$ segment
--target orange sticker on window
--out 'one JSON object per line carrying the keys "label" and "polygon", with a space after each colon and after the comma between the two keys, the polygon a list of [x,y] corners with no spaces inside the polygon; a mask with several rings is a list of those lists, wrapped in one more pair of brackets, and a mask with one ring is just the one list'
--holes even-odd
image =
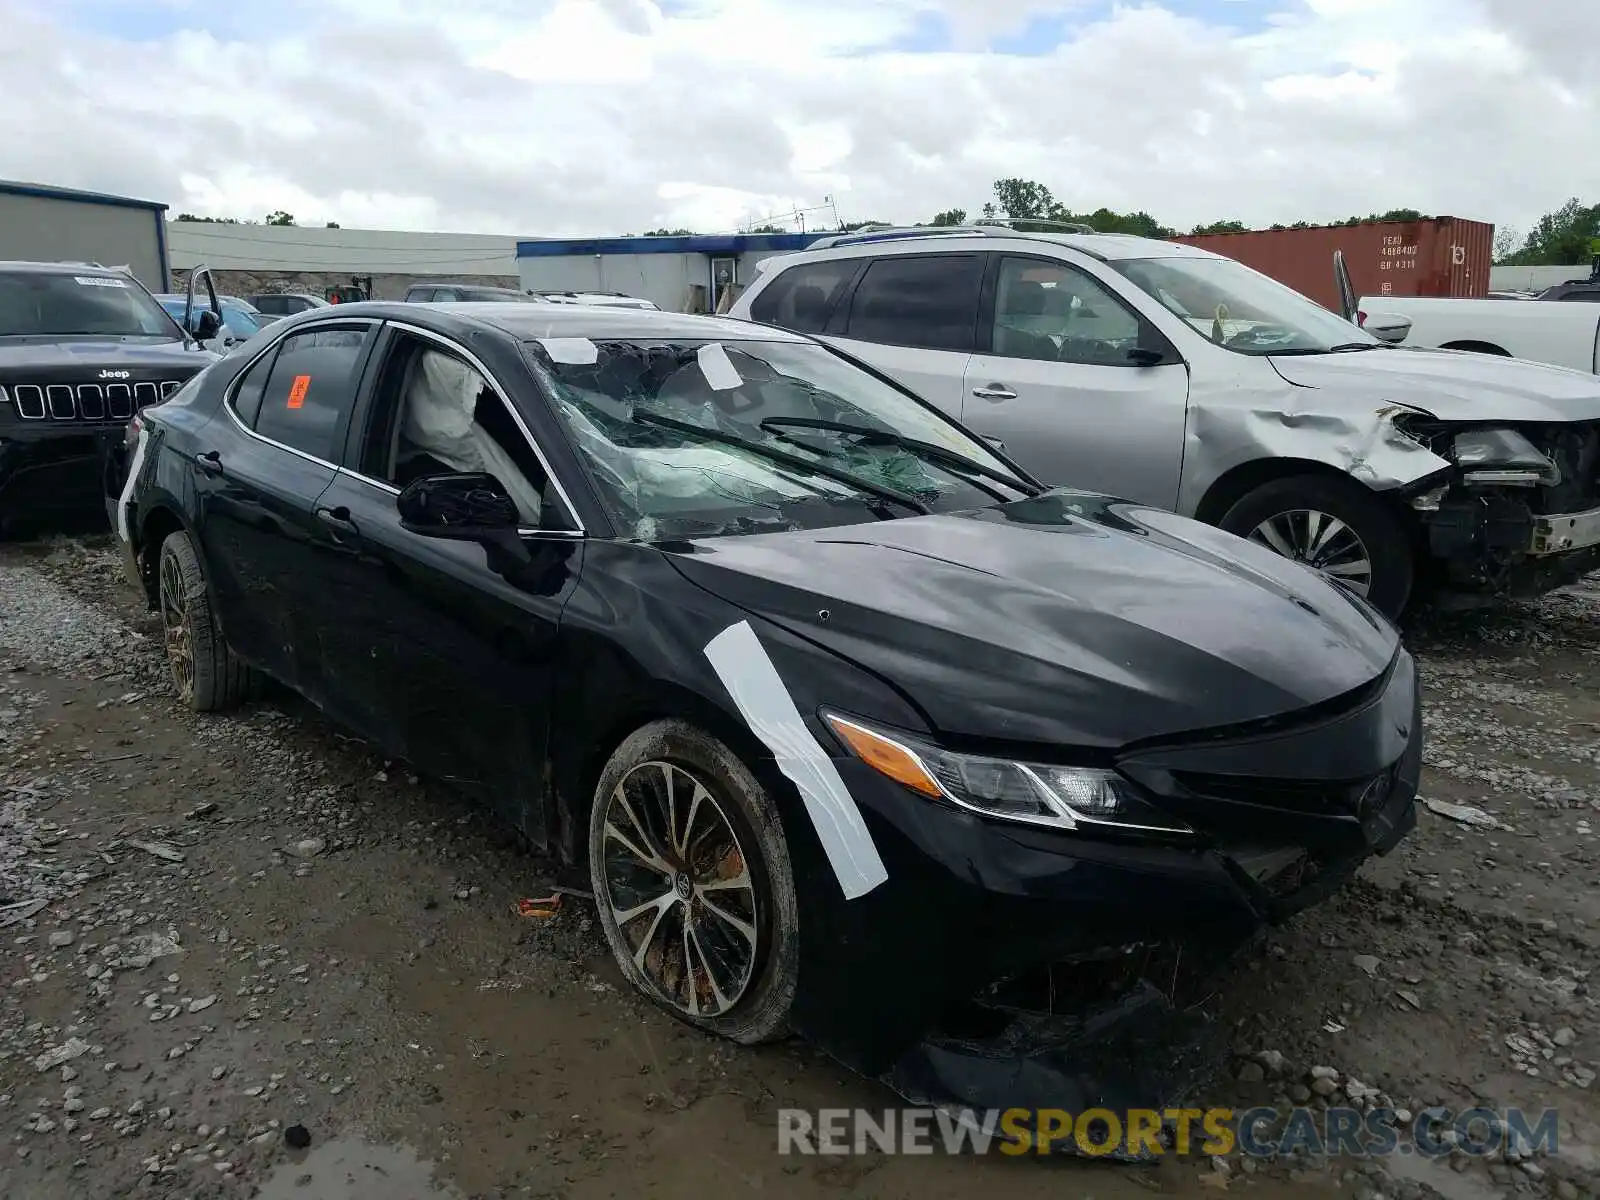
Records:
{"label": "orange sticker on window", "polygon": [[291,409],[298,409],[302,407],[312,378],[308,375],[297,375],[293,379],[288,396],[287,407]]}

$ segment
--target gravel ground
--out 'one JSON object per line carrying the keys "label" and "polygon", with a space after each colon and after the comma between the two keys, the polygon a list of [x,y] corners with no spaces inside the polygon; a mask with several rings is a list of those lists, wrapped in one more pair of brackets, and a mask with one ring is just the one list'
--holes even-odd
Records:
{"label": "gravel ground", "polygon": [[623,991],[584,903],[568,900],[550,920],[517,916],[516,899],[549,891],[546,868],[456,796],[423,783],[283,694],[230,716],[196,717],[178,706],[164,676],[158,627],[127,589],[104,538],[0,549],[0,1138],[0,1196],[440,1197],[688,1197],[731,1192],[802,1198],[856,1194],[936,1200],[984,1191],[999,1200],[1245,1191],[1260,1198],[1303,1194],[1594,1197],[1600,1186],[1599,1028],[1589,985],[1600,939],[1596,836],[1600,805],[1600,590],[1573,588],[1529,606],[1421,622],[1407,633],[1424,666],[1429,745],[1418,831],[1333,900],[1273,934],[1214,1003],[1235,1034],[1233,1079],[1207,1102],[1245,1106],[1327,1097],[1419,1110],[1432,1104],[1560,1110],[1561,1153],[1517,1160],[1169,1161],[1137,1170],[1092,1163],[900,1157],[781,1158],[774,1153],[778,1107],[888,1106],[890,1098],[799,1044],[750,1051],[699,1037]]}

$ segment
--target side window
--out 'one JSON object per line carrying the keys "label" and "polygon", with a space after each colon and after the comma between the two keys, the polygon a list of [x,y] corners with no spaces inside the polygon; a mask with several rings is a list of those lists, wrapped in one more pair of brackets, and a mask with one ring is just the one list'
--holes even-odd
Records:
{"label": "side window", "polygon": [[860,259],[846,258],[800,265],[786,269],[758,294],[751,307],[751,318],[758,322],[810,333],[822,332],[840,295],[860,265]]}
{"label": "side window", "polygon": [[1560,297],[1561,301],[1592,302],[1600,302],[1600,289],[1593,289],[1589,290],[1578,290],[1567,293]]}
{"label": "side window", "polygon": [[419,477],[456,472],[486,472],[496,477],[513,497],[525,525],[538,527],[543,513],[547,476],[535,450],[497,393],[469,362],[432,342],[402,334],[396,336],[379,374],[358,471],[402,489]]}
{"label": "side window", "polygon": [[847,337],[882,344],[955,351],[973,350],[983,261],[979,255],[943,254],[924,257],[887,257],[874,260],[857,287],[851,303]]}
{"label": "side window", "polygon": [[434,290],[431,299],[434,302],[454,302],[460,300],[460,295],[455,289],[445,288],[439,288]]}
{"label": "side window", "polygon": [[1008,257],[1001,261],[996,287],[992,353],[998,356],[1092,365],[1134,366],[1127,351],[1138,344],[1141,329],[1138,317],[1092,277],[1070,266],[1031,259]]}
{"label": "side window", "polygon": [[266,385],[276,353],[274,349],[261,356],[243,373],[237,386],[233,402],[236,413],[245,425],[253,429],[256,424]]}
{"label": "side window", "polygon": [[285,337],[279,347],[263,394],[255,427],[257,433],[331,463],[339,461],[345,419],[353,406],[357,381],[356,373],[369,330],[363,328],[313,329]]}
{"label": "side window", "polygon": [[436,290],[431,288],[417,287],[409,290],[406,296],[406,302],[430,302],[436,294]]}

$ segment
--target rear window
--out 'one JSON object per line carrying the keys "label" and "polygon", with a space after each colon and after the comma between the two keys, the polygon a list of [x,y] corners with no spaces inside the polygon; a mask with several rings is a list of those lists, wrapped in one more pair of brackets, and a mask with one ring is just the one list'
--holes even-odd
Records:
{"label": "rear window", "polygon": [[853,295],[846,337],[874,343],[963,352],[974,350],[983,260],[977,255],[944,254],[924,257],[887,257],[874,260]]}
{"label": "rear window", "polygon": [[841,259],[798,265],[782,271],[752,302],[751,317],[758,322],[810,333],[819,333],[823,331],[840,296],[860,266],[860,259]]}

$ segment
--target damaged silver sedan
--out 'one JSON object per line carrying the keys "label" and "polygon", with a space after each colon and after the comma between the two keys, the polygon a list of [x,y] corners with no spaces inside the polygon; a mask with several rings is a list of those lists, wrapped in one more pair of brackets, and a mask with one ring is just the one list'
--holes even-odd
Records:
{"label": "damaged silver sedan", "polygon": [[732,315],[813,333],[913,389],[998,445],[1038,477],[1192,515],[1317,568],[1394,617],[1423,591],[1454,601],[1541,592],[1600,566],[1600,378],[1519,361],[1396,346],[1238,262],[1192,247],[1123,235],[1033,233],[991,225],[936,231],[879,230],[826,239],[803,253],[767,260]]}

